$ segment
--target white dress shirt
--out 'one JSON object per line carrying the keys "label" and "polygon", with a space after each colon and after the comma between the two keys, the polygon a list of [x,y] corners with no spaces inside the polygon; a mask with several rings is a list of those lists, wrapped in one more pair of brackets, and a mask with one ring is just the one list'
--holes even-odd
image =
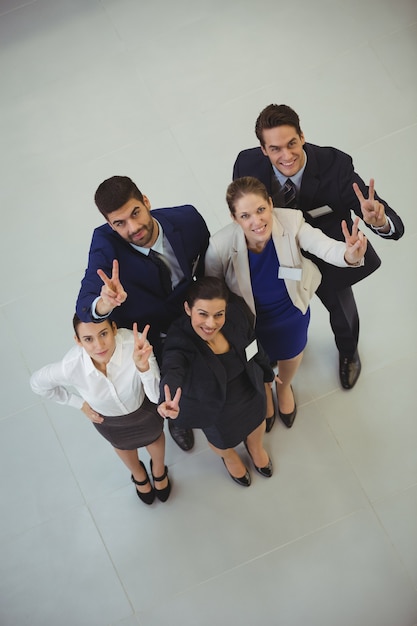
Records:
{"label": "white dress shirt", "polygon": [[149,359],[149,371],[139,372],[133,360],[134,339],[132,331],[120,328],[115,336],[116,344],[115,350],[107,366],[107,376],[98,370],[85,350],[76,344],[64,357],[61,361],[47,365],[34,373],[30,380],[31,388],[35,393],[61,404],[67,404],[80,410],[85,400],[99,414],[107,416],[118,416],[130,413],[138,409],[142,404],[146,395],[152,402],[157,403],[159,398],[159,389],[160,373],[154,354]]}

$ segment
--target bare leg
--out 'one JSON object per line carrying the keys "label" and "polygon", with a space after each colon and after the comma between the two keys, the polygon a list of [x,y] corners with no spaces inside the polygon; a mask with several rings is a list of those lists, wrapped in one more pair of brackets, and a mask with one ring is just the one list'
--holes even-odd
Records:
{"label": "bare leg", "polygon": [[272,392],[272,389],[269,383],[264,383],[265,388],[266,402],[266,418],[271,417],[273,416],[275,411]]}
{"label": "bare leg", "polygon": [[238,478],[245,476],[247,469],[241,459],[237,453],[233,448],[225,449],[219,449],[214,446],[209,442],[208,443],[209,447],[219,456],[224,459],[227,468],[231,475]]}
{"label": "bare leg", "polygon": [[[155,477],[160,477],[164,474],[165,468],[165,461],[164,457],[165,453],[165,436],[163,431],[159,438],[151,444],[149,444],[146,448],[152,459],[152,470]],[[156,481],[154,486],[156,490],[161,490],[168,486],[168,476],[162,481]]]}
{"label": "bare leg", "polygon": [[283,384],[277,383],[276,386],[279,410],[285,414],[291,413],[294,409],[294,397],[290,385],[301,363],[303,355],[303,351],[295,357],[291,359],[278,361],[278,375]]}
{"label": "bare leg", "polygon": [[[139,462],[138,451],[136,450],[123,450],[114,448],[119,457],[128,468],[135,479],[140,482],[146,480],[146,474]],[[149,493],[152,488],[150,482],[145,485],[141,486],[136,485],[137,490],[142,493]]]}
{"label": "bare leg", "polygon": [[265,419],[259,426],[248,435],[246,442],[248,449],[254,463],[258,467],[264,467],[268,464],[269,460],[269,455],[263,447],[263,438],[265,431]]}

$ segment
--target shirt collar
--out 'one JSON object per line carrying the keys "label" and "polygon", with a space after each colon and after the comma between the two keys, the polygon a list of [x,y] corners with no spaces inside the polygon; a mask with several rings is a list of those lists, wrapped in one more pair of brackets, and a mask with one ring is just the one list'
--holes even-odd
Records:
{"label": "shirt collar", "polygon": [[[122,338],[118,332],[115,337],[116,344],[115,349],[111,358],[107,366],[111,365],[120,367],[122,363]],[[93,373],[98,371],[93,362],[91,358],[87,353],[83,347],[82,350],[82,355],[85,372],[87,376],[91,375]]]}
{"label": "shirt collar", "polygon": [[[303,167],[293,176],[289,177],[295,185],[297,190],[299,190],[301,186],[301,182],[305,169],[307,162],[307,153],[303,150],[305,158]],[[284,175],[273,165],[272,165],[275,175],[279,182],[282,187],[288,178],[288,177]]]}
{"label": "shirt collar", "polygon": [[109,362],[109,364],[119,366],[122,364],[122,343],[123,343],[121,335],[117,332],[115,339],[116,341],[116,346],[113,354]]}
{"label": "shirt collar", "polygon": [[82,356],[85,372],[87,376],[88,376],[97,371],[97,370],[91,358],[85,350],[86,349],[82,348]]}
{"label": "shirt collar", "polygon": [[[163,241],[164,235],[162,227],[160,223],[154,218],[157,223],[159,227],[158,230],[158,235],[157,239],[153,245],[152,249],[161,254],[163,254]],[[141,247],[131,243],[130,245],[136,250],[147,256],[149,255],[150,248]]]}

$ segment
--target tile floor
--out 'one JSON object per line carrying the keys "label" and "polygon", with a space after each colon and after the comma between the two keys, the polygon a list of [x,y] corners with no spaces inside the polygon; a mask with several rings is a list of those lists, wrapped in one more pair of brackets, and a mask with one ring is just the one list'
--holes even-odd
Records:
{"label": "tile floor", "polygon": [[[295,2],[232,0],[1,0],[0,5],[1,266],[0,323],[2,398],[0,420],[1,497],[0,536],[0,623],[5,626],[212,626],[268,624],[279,626],[413,626],[417,624],[417,411],[413,397],[417,344],[415,327],[417,222],[414,189],[417,135],[417,5],[415,0],[300,0]],[[138,501],[124,467],[83,416],[69,408],[42,401],[29,390],[28,379],[33,370],[60,357],[72,343],[71,319],[93,227],[102,222],[92,200],[97,184],[113,174],[129,174],[157,207],[191,202],[201,211],[213,233],[229,221],[224,195],[237,151],[257,144],[252,127],[259,112],[269,102],[286,102],[298,111],[307,140],[349,151],[364,178],[375,177],[379,193],[391,202],[406,223],[406,235],[398,242],[383,241],[369,234],[383,261],[383,268],[355,288],[361,316],[362,375],[353,392],[343,392],[338,384],[336,351],[323,306],[313,300],[309,347],[295,384],[300,411],[292,431],[278,422],[266,441],[277,471],[269,482],[256,474],[249,490],[233,484],[198,432],[194,451],[183,454],[168,437],[167,458],[174,486],[170,501],[147,508]]]}

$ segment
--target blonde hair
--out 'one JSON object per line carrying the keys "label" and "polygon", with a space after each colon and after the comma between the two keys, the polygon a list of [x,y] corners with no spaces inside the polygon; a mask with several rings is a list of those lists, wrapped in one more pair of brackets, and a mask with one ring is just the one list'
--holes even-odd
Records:
{"label": "blonde hair", "polygon": [[235,180],[228,186],[226,194],[226,200],[231,214],[234,215],[236,210],[236,204],[239,199],[249,194],[255,194],[261,196],[264,200],[268,201],[270,196],[264,184],[256,178],[250,176],[246,176]]}

